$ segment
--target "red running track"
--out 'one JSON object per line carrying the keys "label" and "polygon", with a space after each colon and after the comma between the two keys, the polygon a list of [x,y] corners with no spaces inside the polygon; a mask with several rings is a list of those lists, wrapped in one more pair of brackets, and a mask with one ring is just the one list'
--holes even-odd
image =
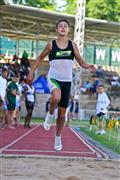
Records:
{"label": "red running track", "polygon": [[45,131],[42,126],[43,125],[35,125],[30,129],[26,129],[21,125],[15,129],[4,129],[0,130],[0,154],[19,155],[35,155],[56,156],[75,157],[79,157],[100,158],[105,158],[106,154],[91,144],[79,134],[73,130],[74,129],[68,127],[64,127],[62,134],[62,139],[63,147],[62,151],[58,151],[60,152],[54,150],[54,144],[55,126],[51,127],[50,131]]}

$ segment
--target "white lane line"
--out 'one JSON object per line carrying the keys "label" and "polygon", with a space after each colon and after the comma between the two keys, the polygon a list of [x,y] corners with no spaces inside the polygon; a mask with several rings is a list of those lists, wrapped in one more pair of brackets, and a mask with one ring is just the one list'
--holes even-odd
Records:
{"label": "white lane line", "polygon": [[[87,140],[86,141],[90,144],[91,144],[91,145],[95,150],[96,148],[96,153],[98,153],[98,152],[102,154],[105,158],[109,158],[108,157],[106,153],[103,152],[105,151],[103,151],[96,146],[94,145]],[[85,139],[81,134],[80,136],[84,139]]]}
{"label": "white lane line", "polygon": [[0,149],[0,154],[6,149],[19,141],[29,134],[37,128],[40,126],[38,125],[36,126],[32,129],[27,132],[15,140],[13,141],[9,144]]}
{"label": "white lane line", "polygon": [[11,149],[6,149],[5,152],[37,152],[37,153],[41,152],[45,153],[43,152],[52,153],[58,152],[61,153],[65,153],[69,154],[67,153],[78,154],[95,154],[92,152],[82,152],[68,151],[57,151],[53,150],[55,151],[41,150],[27,150],[21,149],[23,150]]}
{"label": "white lane line", "polygon": [[[81,134],[77,133],[79,137],[80,136],[81,138],[84,139],[88,144],[90,144],[90,146],[92,146],[96,150],[95,152],[96,152],[96,154],[98,157],[103,157],[101,155],[102,154],[105,158],[108,158],[107,154],[103,152],[102,150],[99,149],[100,149],[87,140],[84,136],[82,136]],[[72,131],[75,132],[74,130],[71,128]],[[102,153],[100,154],[100,153]],[[100,155],[100,156],[99,155]]]}
{"label": "white lane line", "polygon": [[79,133],[76,133],[71,127],[70,129],[73,133],[74,134],[76,135],[78,139],[82,141],[95,155],[96,151],[84,140],[82,139],[84,138],[79,137],[81,136],[77,134]]}

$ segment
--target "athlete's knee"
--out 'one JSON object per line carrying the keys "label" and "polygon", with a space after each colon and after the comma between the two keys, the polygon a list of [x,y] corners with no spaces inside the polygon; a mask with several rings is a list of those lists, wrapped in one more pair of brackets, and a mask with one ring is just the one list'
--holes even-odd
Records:
{"label": "athlete's knee", "polygon": [[32,115],[32,111],[29,111],[28,114],[29,117],[33,116]]}
{"label": "athlete's knee", "polygon": [[65,114],[61,113],[63,114],[59,114],[59,119],[64,120],[65,120]]}
{"label": "athlete's knee", "polygon": [[52,97],[52,101],[57,104],[58,103],[59,103],[61,97],[59,96],[61,95],[53,95]]}

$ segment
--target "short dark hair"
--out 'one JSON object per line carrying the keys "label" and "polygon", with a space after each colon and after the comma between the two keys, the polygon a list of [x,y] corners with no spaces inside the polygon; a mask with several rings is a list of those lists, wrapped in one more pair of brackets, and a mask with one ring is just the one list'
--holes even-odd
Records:
{"label": "short dark hair", "polygon": [[16,78],[20,77],[20,73],[18,72],[14,72],[13,76],[12,74],[13,78],[16,77],[18,77]]}
{"label": "short dark hair", "polygon": [[3,68],[2,71],[2,73],[6,71],[8,72],[8,69],[7,68]]}
{"label": "short dark hair", "polygon": [[90,77],[95,78],[100,78],[95,74],[94,74]]}
{"label": "short dark hair", "polygon": [[59,23],[61,22],[65,22],[69,25],[67,26],[70,26],[70,24],[68,20],[63,18],[64,19],[59,19],[56,24],[56,28],[57,28]]}
{"label": "short dark hair", "polygon": [[98,85],[98,88],[105,88],[103,84],[99,84],[101,85]]}

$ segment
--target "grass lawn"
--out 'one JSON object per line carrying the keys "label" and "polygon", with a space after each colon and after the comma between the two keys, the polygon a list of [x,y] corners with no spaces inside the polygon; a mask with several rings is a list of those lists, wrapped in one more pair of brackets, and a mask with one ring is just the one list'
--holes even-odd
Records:
{"label": "grass lawn", "polygon": [[[85,120],[81,121],[72,121],[71,120],[70,125],[77,125],[77,127],[80,127],[80,130],[87,134],[87,135],[91,137],[95,140],[99,142],[99,143],[104,145],[113,151],[119,153],[120,155],[120,129],[119,132],[115,130],[114,129],[110,132],[109,128],[108,130],[107,128],[106,131],[107,133],[103,135],[97,134],[95,134],[95,133],[97,129],[97,127],[94,127],[91,131],[89,128],[89,121]],[[119,133],[119,140],[117,143],[118,134]]]}
{"label": "grass lawn", "polygon": [[[92,131],[91,129],[90,131],[89,126],[89,121],[85,120],[73,120],[71,121],[70,121],[69,125],[73,126],[80,127],[80,130],[87,134],[87,135],[91,137],[95,140],[99,142],[99,143],[104,145],[113,151],[119,153],[120,155],[120,130],[119,133],[119,141],[117,145],[117,142],[118,132],[114,130],[112,130],[111,134],[110,132],[107,128],[106,131],[107,133],[105,135],[95,134],[96,128],[95,126]],[[43,123],[44,120],[42,119],[38,119],[40,118],[36,119],[32,118],[32,121],[30,122],[35,123],[41,123],[39,124]],[[24,118],[21,118],[21,122],[23,123],[24,122]]]}
{"label": "grass lawn", "polygon": [[[34,123],[32,124],[36,123],[40,123],[40,124],[44,122],[44,120],[40,118],[32,118],[31,121],[31,123]],[[20,122],[23,123],[24,123],[24,119],[25,118],[21,117]]]}

